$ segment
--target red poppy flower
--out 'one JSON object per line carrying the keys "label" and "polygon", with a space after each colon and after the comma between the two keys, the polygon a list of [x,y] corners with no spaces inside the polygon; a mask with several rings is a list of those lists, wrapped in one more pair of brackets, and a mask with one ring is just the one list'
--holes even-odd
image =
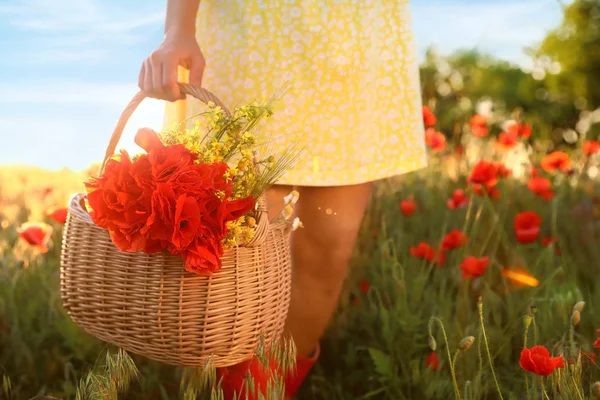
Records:
{"label": "red poppy flower", "polygon": [[531,125],[527,124],[522,124],[517,122],[513,122],[506,127],[508,133],[513,134],[516,136],[521,137],[525,139],[529,138],[531,136],[532,130]]}
{"label": "red poppy flower", "polygon": [[495,164],[497,169],[498,176],[503,177],[507,177],[511,175],[512,174],[512,170],[506,167],[506,165],[501,162],[499,162]]}
{"label": "red poppy flower", "polygon": [[443,251],[448,251],[459,248],[466,244],[468,241],[468,236],[463,233],[462,231],[458,230],[453,230],[446,234],[442,241],[441,247]]}
{"label": "red poppy flower", "polygon": [[505,150],[503,151],[509,150],[513,148],[517,145],[518,141],[518,138],[517,133],[507,132],[501,132],[498,138],[497,145],[497,147],[501,150]]}
{"label": "red poppy flower", "polygon": [[532,177],[539,176],[539,170],[536,166],[532,166],[530,170],[530,176]]}
{"label": "red poppy flower", "polygon": [[487,187],[480,185],[475,185],[474,184],[473,189],[476,194],[480,196],[484,196],[484,194],[486,194],[492,199],[499,199],[501,196],[500,190],[494,187]]}
{"label": "red poppy flower", "polygon": [[405,199],[407,200],[402,200],[399,204],[401,211],[403,215],[408,216],[413,215],[417,208],[417,206],[416,202],[412,199]]}
{"label": "red poppy flower", "polygon": [[453,193],[451,198],[447,200],[446,205],[451,209],[455,209],[460,207],[464,207],[468,204],[469,200],[466,196],[464,190],[460,189],[456,189]]}
{"label": "red poppy flower", "polygon": [[439,249],[440,250],[435,251],[431,260],[427,260],[429,261],[436,265],[436,266],[441,267],[445,264],[446,260],[446,254],[443,250]]}
{"label": "red poppy flower", "polygon": [[489,262],[489,258],[485,257],[477,258],[472,256],[468,256],[464,260],[460,265],[461,270],[463,271],[462,276],[464,278],[476,278],[483,275],[488,266]]}
{"label": "red poppy flower", "polygon": [[[112,241],[120,250],[129,252],[142,251],[149,253],[165,250],[182,257],[187,271],[202,274],[210,274],[220,268],[223,251],[222,241],[227,233],[227,221],[233,221],[253,209],[256,200],[251,196],[231,201],[232,183],[224,178],[229,167],[224,162],[196,163],[196,156],[182,145],[164,145],[156,132],[149,129],[139,129],[134,141],[148,153],[133,159],[123,150],[120,157],[109,160],[102,176],[87,183],[87,199],[91,209],[89,213],[96,224],[108,230]],[[221,198],[216,193],[223,193],[225,197]]]}
{"label": "red poppy flower", "polygon": [[426,144],[430,147],[436,152],[443,152],[446,148],[446,139],[445,135],[440,132],[436,132],[434,128],[428,128],[425,133],[425,140]]}
{"label": "red poppy flower", "polygon": [[546,200],[550,200],[554,197],[554,193],[552,189],[552,185],[550,181],[546,178],[539,176],[534,176],[529,179],[528,184],[528,188],[535,194],[541,197]]}
{"label": "red poppy flower", "polygon": [[532,211],[526,211],[520,213],[515,216],[514,221],[514,228],[517,239],[519,242],[525,244],[534,242],[538,239],[540,231],[540,227],[542,220],[540,216],[536,212]]}
{"label": "red poppy flower", "polygon": [[429,260],[432,260],[435,255],[435,251],[428,243],[424,242],[420,242],[416,247],[411,246],[410,251],[411,255],[417,258]]}
{"label": "red poppy flower", "polygon": [[543,237],[540,241],[542,247],[548,247],[551,245],[555,245],[555,252],[557,255],[561,255],[561,251],[557,244],[558,240],[556,238],[550,237]]}
{"label": "red poppy flower", "polygon": [[428,244],[429,243],[421,242],[415,247],[411,246],[409,250],[410,250],[411,255],[417,258],[427,260],[425,261],[431,262],[438,266],[441,266],[445,263],[446,257],[445,253],[442,251],[437,251]]}
{"label": "red poppy flower", "polygon": [[468,177],[468,182],[474,184],[482,185],[488,188],[492,187],[496,185],[498,181],[498,167],[496,164],[482,160],[481,160],[474,166],[469,179]]}
{"label": "red poppy flower", "polygon": [[487,125],[487,119],[484,115],[476,114],[471,118],[470,123],[471,127],[471,131],[474,136],[480,137],[484,137],[488,135],[489,131]]}
{"label": "red poppy flower", "polygon": [[582,149],[583,153],[587,156],[593,155],[594,154],[600,150],[600,144],[598,141],[592,140],[587,140],[583,142]]}
{"label": "red poppy flower", "polygon": [[369,281],[366,280],[364,279],[360,281],[360,289],[361,293],[366,294],[369,292],[371,286],[369,282]]}
{"label": "red poppy flower", "polygon": [[[599,336],[593,344],[592,347],[595,348],[600,349],[600,338]],[[599,330],[598,328],[597,332],[600,336],[600,328]]]}
{"label": "red poppy flower", "polygon": [[182,194],[177,199],[175,207],[174,221],[174,227],[171,242],[175,249],[175,252],[180,252],[187,248],[197,235],[199,229],[201,229],[201,211],[197,200],[192,196],[187,196],[186,194]]}
{"label": "red poppy flower", "polygon": [[550,357],[549,351],[543,346],[538,345],[531,348],[524,348],[521,353],[520,360],[520,365],[524,370],[538,375],[547,376],[551,374],[556,368],[564,368],[564,359],[561,357]]}
{"label": "red poppy flower", "polygon": [[32,223],[28,222],[20,226],[17,230],[19,236],[29,244],[39,249],[42,253],[46,253],[48,249],[47,245],[51,237],[53,232],[53,228],[49,225],[44,223]]}
{"label": "red poppy flower", "polygon": [[433,369],[431,370],[437,371],[439,370],[440,362],[439,358],[437,354],[438,353],[431,351],[433,352],[430,352],[425,361],[425,364],[426,368]]}
{"label": "red poppy flower", "polygon": [[422,108],[423,118],[425,127],[428,127],[433,126],[436,124],[437,120],[436,116],[433,113],[428,107],[424,105]]}
{"label": "red poppy flower", "polygon": [[555,151],[543,157],[541,165],[544,170],[548,172],[552,172],[556,170],[567,171],[570,169],[572,164],[568,154],[564,152],[560,151]]}
{"label": "red poppy flower", "polygon": [[518,133],[521,138],[527,139],[531,136],[532,130],[532,128],[530,124],[520,124]]}
{"label": "red poppy flower", "polygon": [[67,219],[68,209],[66,208],[59,208],[53,210],[48,213],[48,215],[51,219],[60,224],[65,224]]}

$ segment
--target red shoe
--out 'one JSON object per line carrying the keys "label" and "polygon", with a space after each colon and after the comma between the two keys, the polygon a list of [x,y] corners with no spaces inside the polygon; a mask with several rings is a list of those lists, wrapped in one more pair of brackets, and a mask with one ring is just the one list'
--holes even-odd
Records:
{"label": "red shoe", "polygon": [[[225,400],[232,400],[236,394],[238,399],[243,400],[257,400],[260,392],[265,399],[266,394],[267,382],[269,378],[269,369],[263,366],[256,356],[251,359],[232,366],[217,369],[217,382],[221,381],[221,388],[223,392]],[[248,374],[252,376],[254,385],[249,387],[250,393],[246,392],[246,383],[245,379]]]}
{"label": "red shoe", "polygon": [[320,347],[318,344],[317,347],[310,357],[299,356],[297,357],[295,370],[287,374],[285,381],[285,390],[286,398],[293,399],[302,385],[306,377],[318,359],[320,354]]}

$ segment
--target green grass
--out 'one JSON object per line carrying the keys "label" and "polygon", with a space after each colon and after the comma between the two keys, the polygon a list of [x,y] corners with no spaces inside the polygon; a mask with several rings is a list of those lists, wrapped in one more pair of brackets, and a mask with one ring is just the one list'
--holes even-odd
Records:
{"label": "green grass", "polygon": [[[596,245],[600,231],[595,213],[595,186],[581,175],[577,184],[569,184],[567,179],[554,177],[556,197],[549,202],[533,195],[522,181],[508,177],[500,181],[501,199],[493,200],[473,195],[467,208],[451,210],[445,204],[454,189],[466,187],[466,174],[471,166],[463,166],[457,181],[451,180],[443,162],[425,171],[378,183],[366,215],[337,314],[322,343],[322,356],[299,395],[299,399],[439,399],[443,398],[480,399],[499,399],[498,387],[504,399],[523,399],[528,391],[531,399],[542,398],[541,380],[519,368],[519,356],[524,344],[526,315],[534,313],[527,337],[527,346],[545,345],[554,356],[561,355],[574,361],[545,380],[544,387],[550,399],[590,399],[592,384],[600,379],[600,369],[589,359],[600,322],[600,249]],[[44,255],[36,254],[18,239],[17,226],[28,219],[26,195],[5,199],[20,210],[13,215],[1,217],[0,248],[3,256],[0,265],[0,374],[4,374],[5,393],[12,392],[12,399],[26,399],[41,394],[74,400],[78,387],[91,379],[87,374],[92,370],[98,373],[97,361],[106,350],[117,351],[88,335],[72,323],[61,306],[59,291],[60,226],[56,227],[50,251]],[[185,399],[180,386],[184,371],[131,355],[140,374],[118,398],[127,399]],[[424,241],[435,247],[451,229],[460,229],[471,238],[465,246],[450,252],[441,268],[412,256],[408,248]],[[541,236],[557,237],[560,250],[535,244],[518,245],[513,230],[514,214],[534,209],[543,219]],[[462,279],[459,264],[468,255],[490,257],[489,267],[481,278]],[[501,274],[504,267],[523,267],[540,282],[537,287],[515,286]],[[429,323],[436,316],[431,331],[441,364],[437,372],[424,366],[430,352]],[[402,215],[398,202],[412,195],[419,207],[411,217]],[[572,308],[579,301],[585,301],[580,322],[570,335]],[[473,336],[476,340],[469,349],[454,354],[463,337]],[[366,293],[360,290],[363,279],[371,286]],[[478,299],[483,301],[480,320]],[[447,343],[441,329],[442,323],[447,336]],[[587,353],[573,352],[573,348]]]}

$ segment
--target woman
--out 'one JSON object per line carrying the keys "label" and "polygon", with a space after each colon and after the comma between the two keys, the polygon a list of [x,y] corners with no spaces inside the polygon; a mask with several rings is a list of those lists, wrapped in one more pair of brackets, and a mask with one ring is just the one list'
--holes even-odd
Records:
{"label": "woman", "polygon": [[[426,165],[418,69],[411,27],[408,0],[381,1],[365,0],[204,0],[168,0],[164,40],[144,62],[139,75],[139,87],[153,97],[167,100],[167,124],[177,123],[198,109],[199,105],[194,99],[182,100],[176,81],[187,79],[212,91],[227,105],[244,104],[260,96],[273,96],[289,81],[292,85],[276,106],[275,113],[266,125],[263,134],[276,139],[278,149],[285,149],[302,136],[308,145],[296,165],[268,192],[268,202],[276,204],[294,188],[301,194],[295,212],[305,226],[292,234],[292,258],[293,270],[291,302],[286,327],[297,345],[298,357],[296,373],[286,377],[286,396],[292,398],[319,355],[319,341],[336,307],[349,260],[370,194],[373,181],[419,169]],[[266,379],[255,359],[220,371],[226,396],[241,388],[242,377],[250,372],[262,391]],[[273,216],[281,211],[271,207]]]}

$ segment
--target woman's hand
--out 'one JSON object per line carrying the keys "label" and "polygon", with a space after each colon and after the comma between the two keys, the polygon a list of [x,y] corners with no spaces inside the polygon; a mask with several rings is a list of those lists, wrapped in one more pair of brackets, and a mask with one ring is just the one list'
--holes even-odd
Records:
{"label": "woman's hand", "polygon": [[153,51],[143,64],[140,71],[138,82],[140,89],[147,93],[149,97],[170,101],[175,101],[184,98],[177,84],[178,72],[178,66],[182,66],[190,71],[189,80],[189,84],[200,86],[201,84],[205,65],[205,61],[203,55],[194,35],[178,35],[166,35],[164,40],[157,49]]}

